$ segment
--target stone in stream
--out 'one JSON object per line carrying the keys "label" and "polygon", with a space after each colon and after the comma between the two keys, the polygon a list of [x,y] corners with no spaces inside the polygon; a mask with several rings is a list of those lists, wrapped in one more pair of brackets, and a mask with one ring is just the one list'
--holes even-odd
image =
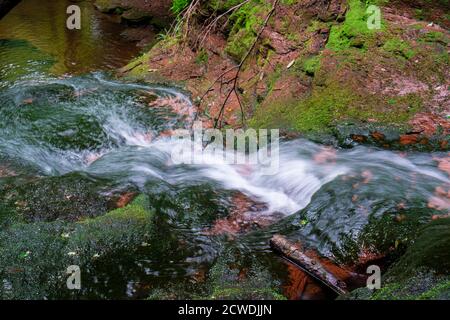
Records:
{"label": "stone in stream", "polygon": [[419,126],[421,125],[414,125],[409,129],[399,126],[385,126],[375,123],[350,123],[337,125],[334,129],[334,134],[340,146],[351,147],[361,144],[369,144],[385,148],[396,150],[440,151],[445,151],[449,150],[450,132],[448,121],[439,119],[433,130]]}

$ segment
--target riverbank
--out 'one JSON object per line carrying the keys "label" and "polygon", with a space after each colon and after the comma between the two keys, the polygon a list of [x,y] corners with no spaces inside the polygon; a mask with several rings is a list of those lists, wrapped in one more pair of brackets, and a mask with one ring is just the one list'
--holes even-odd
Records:
{"label": "riverbank", "polygon": [[[178,84],[191,92],[204,121],[223,126],[265,128],[281,128],[285,133],[294,132],[311,137],[330,134],[339,140],[355,143],[368,142],[384,147],[411,148],[422,150],[449,150],[449,47],[450,35],[446,19],[436,18],[445,16],[445,4],[418,4],[422,13],[400,1],[392,1],[382,6],[382,24],[380,30],[368,30],[366,8],[360,1],[333,1],[329,4],[310,3],[303,1],[278,1],[274,13],[264,26],[265,19],[273,8],[267,1],[250,1],[227,15],[235,2],[219,1],[215,5],[199,4],[194,9],[188,24],[182,22],[177,30],[170,31],[150,50],[121,70],[124,76],[154,82],[170,82]],[[255,45],[239,70],[238,81],[234,82],[238,65],[253,44]],[[424,11],[441,23],[425,20]],[[219,17],[218,21],[207,18],[208,16]]]}

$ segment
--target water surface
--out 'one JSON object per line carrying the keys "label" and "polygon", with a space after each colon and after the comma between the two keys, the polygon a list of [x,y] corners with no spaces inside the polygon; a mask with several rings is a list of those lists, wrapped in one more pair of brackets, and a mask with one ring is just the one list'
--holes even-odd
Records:
{"label": "water surface", "polygon": [[[26,48],[14,54],[14,61],[32,59],[33,54],[37,51],[49,56],[56,63],[51,67],[51,71],[56,74],[71,73],[81,73],[99,69],[106,70],[121,67],[138,54],[140,49],[136,46],[135,42],[127,41],[122,34],[127,28],[116,21],[112,17],[98,12],[90,1],[73,2],[68,0],[53,0],[49,1],[35,0],[24,0],[0,21],[0,38],[2,42],[0,49],[0,63],[9,63],[8,58],[9,52],[6,40],[10,41],[10,46],[14,46],[19,41],[26,44]],[[81,30],[70,30],[66,28],[66,20],[69,16],[66,12],[67,7],[75,4],[81,7]]]}

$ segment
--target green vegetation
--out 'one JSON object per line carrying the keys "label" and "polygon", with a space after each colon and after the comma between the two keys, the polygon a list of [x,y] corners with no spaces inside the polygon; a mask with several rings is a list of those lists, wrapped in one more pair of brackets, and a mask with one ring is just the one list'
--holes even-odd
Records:
{"label": "green vegetation", "polygon": [[112,211],[102,216],[73,223],[65,223],[61,221],[45,222],[39,222],[27,224],[20,223],[0,232],[0,276],[3,280],[4,286],[0,287],[0,297],[4,299],[35,299],[50,298],[54,296],[65,297],[69,294],[65,288],[66,282],[65,269],[71,265],[78,265],[83,270],[94,270],[103,263],[112,264],[138,249],[144,243],[150,243],[153,232],[153,212],[146,209],[148,205],[145,196],[140,196],[131,204],[124,208]]}
{"label": "green vegetation", "polygon": [[259,300],[264,299],[281,300],[285,300],[285,297],[275,290],[278,285],[274,283],[269,272],[257,263],[255,263],[246,273],[243,279],[239,280],[239,269],[231,269],[227,263],[227,254],[221,257],[210,271],[210,279],[212,287],[212,292],[208,299],[229,300]]}
{"label": "green vegetation", "polygon": [[450,298],[450,277],[439,276],[433,273],[421,272],[419,271],[411,277],[406,280],[390,283],[384,286],[379,290],[375,291],[369,298],[372,300],[446,300]]}
{"label": "green vegetation", "polygon": [[230,33],[229,32],[228,43],[226,49],[226,53],[236,60],[240,61],[253,44],[264,20],[264,16],[270,11],[270,4],[265,1],[259,0],[253,0],[232,14],[230,18],[230,22],[232,25]]}
{"label": "green vegetation", "polygon": [[428,32],[422,35],[420,38],[421,41],[434,43],[435,42],[441,43],[443,45],[447,45],[450,41],[449,37],[447,37],[444,33],[435,31],[430,31],[432,32]]}
{"label": "green vegetation", "polygon": [[207,51],[203,49],[202,49],[198,52],[195,62],[196,60],[196,63],[201,65],[203,64],[207,64],[209,59],[209,57]]}
{"label": "green vegetation", "polygon": [[409,239],[408,247],[405,254],[401,256],[395,264],[391,266],[383,277],[381,289],[373,292],[365,288],[358,289],[345,298],[359,298],[381,300],[405,300],[450,299],[450,219],[440,219],[428,223],[420,228],[415,227],[416,235]]}
{"label": "green vegetation", "polygon": [[319,69],[320,65],[320,56],[314,56],[304,61],[302,67],[303,71],[307,74],[311,76],[314,76],[316,71]]}
{"label": "green vegetation", "polygon": [[359,0],[349,0],[349,9],[346,15],[344,23],[340,25],[336,25],[332,27],[327,45],[327,48],[338,51],[339,50],[347,49],[351,47],[362,48],[366,48],[367,46],[366,42],[372,37],[374,36],[376,30],[370,30],[367,26],[367,20],[366,7],[364,3]]}
{"label": "green vegetation", "polygon": [[383,47],[384,50],[388,52],[392,53],[396,55],[399,55],[406,59],[410,59],[414,57],[417,53],[412,49],[411,48],[408,43],[398,38],[393,38],[386,41],[386,42]]}
{"label": "green vegetation", "polygon": [[173,13],[178,14],[182,12],[191,2],[191,0],[173,0],[171,9]]}
{"label": "green vegetation", "polygon": [[315,89],[309,97],[300,101],[281,101],[257,110],[250,124],[259,127],[268,127],[266,128],[279,127],[293,129],[302,132],[322,132],[330,131],[334,125],[347,120],[360,121],[364,121],[370,118],[375,119],[380,123],[390,124],[404,123],[420,110],[422,105],[420,98],[413,95],[404,96],[395,100],[396,108],[392,108],[388,110],[380,107],[381,101],[375,96],[365,96],[337,85],[328,85],[330,86]]}

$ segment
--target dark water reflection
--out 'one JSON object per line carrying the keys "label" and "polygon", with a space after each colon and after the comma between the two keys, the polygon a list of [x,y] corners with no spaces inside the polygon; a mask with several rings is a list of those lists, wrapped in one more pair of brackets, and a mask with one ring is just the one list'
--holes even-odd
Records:
{"label": "dark water reflection", "polygon": [[[49,1],[35,0],[24,0],[5,17],[0,22],[0,40],[25,40],[33,47],[52,57],[56,62],[50,70],[54,74],[73,73],[81,73],[101,69],[112,69],[122,66],[139,53],[139,49],[134,41],[127,41],[122,34],[126,27],[114,21],[114,17],[104,15],[96,10],[91,1],[73,2],[66,0],[53,0]],[[67,7],[74,4],[81,7],[81,30],[70,30],[66,28],[66,20],[69,16],[66,12]],[[5,42],[0,45],[0,54],[1,60],[5,61],[2,52],[4,50]],[[27,51],[22,51],[18,54],[27,55]]]}

